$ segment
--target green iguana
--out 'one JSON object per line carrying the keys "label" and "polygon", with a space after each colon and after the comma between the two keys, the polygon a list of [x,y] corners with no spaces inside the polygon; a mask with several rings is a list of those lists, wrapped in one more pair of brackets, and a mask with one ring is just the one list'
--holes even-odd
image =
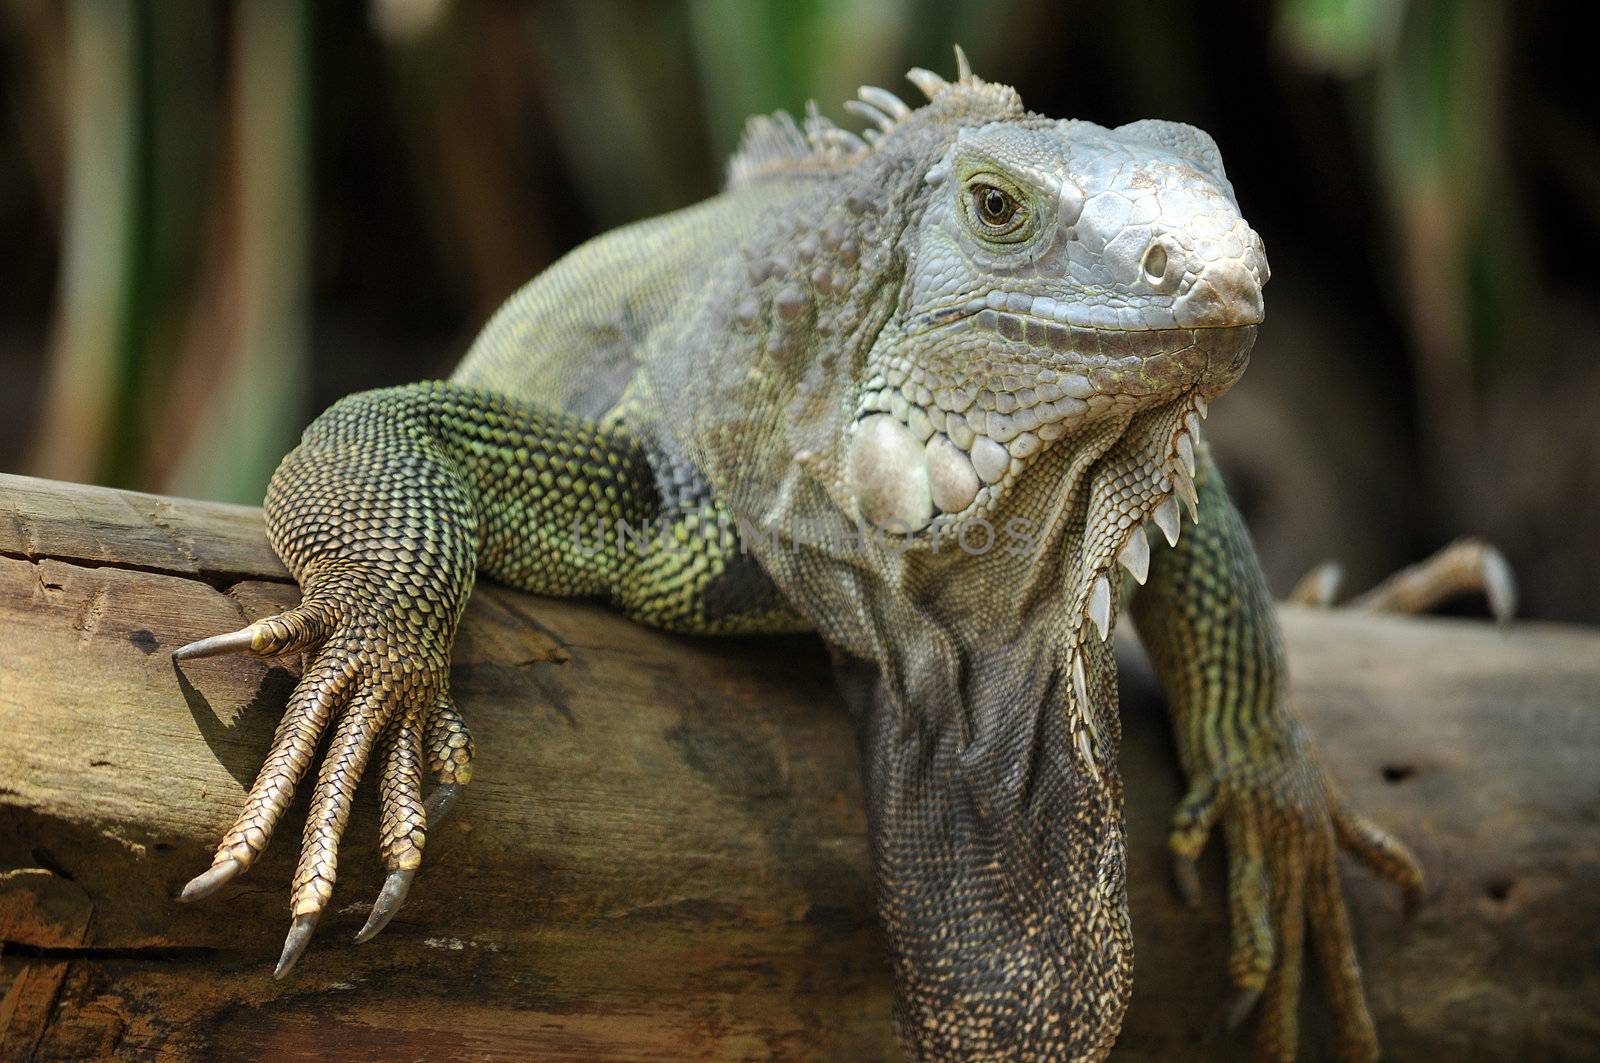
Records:
{"label": "green iguana", "polygon": [[[1344,804],[1324,776],[1289,698],[1279,627],[1257,557],[1203,441],[1207,405],[1241,376],[1261,321],[1268,267],[1261,239],[1242,218],[1214,141],[1192,126],[1148,119],[1113,129],[1027,113],[1014,89],[975,78],[960,55],[957,81],[911,71],[929,103],[914,110],[877,87],[847,105],[874,126],[863,138],[816,114],[753,118],[720,196],[594,239],[527,284],[491,321],[452,378],[344,398],[314,422],[274,475],[265,503],[270,539],[304,590],[300,606],[174,654],[307,654],[307,664],[242,814],[182,899],[201,899],[246,870],[262,853],[325,733],[278,976],[294,966],[334,891],[337,845],[368,757],[378,757],[385,886],[358,941],[375,935],[400,906],[421,859],[427,829],[472,775],[473,742],[446,686],[453,635],[477,573],[539,594],[604,596],[646,624],[697,634],[816,630],[831,648],[859,730],[878,902],[893,960],[900,1041],[913,1059],[1093,1059],[1107,1054],[1124,1017],[1132,973],[1112,630],[1124,588],[1167,693],[1188,788],[1169,838],[1183,884],[1214,827],[1228,843],[1233,1022],[1259,1007],[1262,1055],[1293,1056],[1305,931],[1320,955],[1346,1058],[1377,1053],[1336,870],[1342,848],[1416,896],[1423,876],[1406,849]],[[424,803],[423,764],[441,783]]]}

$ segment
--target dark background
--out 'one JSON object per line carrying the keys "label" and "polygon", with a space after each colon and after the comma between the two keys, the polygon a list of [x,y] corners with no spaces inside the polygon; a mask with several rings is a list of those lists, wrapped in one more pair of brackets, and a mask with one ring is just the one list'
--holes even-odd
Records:
{"label": "dark background", "polygon": [[1462,534],[1482,535],[1504,548],[1523,583],[1525,615],[1600,621],[1600,378],[1596,264],[1600,259],[1600,151],[1592,47],[1576,5],[1386,0],[1270,0],[1109,4],[1066,0],[814,0],[580,0],[528,3],[413,0],[312,4],[303,0],[0,2],[0,469],[254,503],[277,459],[314,412],[349,390],[446,374],[488,314],[515,287],[588,235],[713,194],[746,114],[818,103],[850,125],[838,104],[865,81],[916,98],[899,74],[915,64],[952,76],[951,42],[963,42],[980,76],[1016,85],[1031,110],[1114,125],[1145,116],[1192,121],[1217,137],[1246,215],[1265,238],[1273,268],[1267,323],[1245,382],[1217,405],[1209,427],[1280,593],[1314,562],[1338,557],[1355,591]]}

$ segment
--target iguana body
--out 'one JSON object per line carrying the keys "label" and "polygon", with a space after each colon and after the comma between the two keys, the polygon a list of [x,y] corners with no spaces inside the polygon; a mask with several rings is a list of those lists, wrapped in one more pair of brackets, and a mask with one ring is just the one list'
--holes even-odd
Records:
{"label": "iguana body", "polygon": [[[880,89],[861,92],[878,129],[871,145],[813,116],[803,132],[784,116],[754,120],[724,194],[691,209],[615,231],[576,250],[506,303],[449,382],[406,386],[344,399],[313,424],[273,478],[266,506],[271,539],[305,590],[299,608],[180,652],[311,653],[246,811],[185,897],[201,897],[248,867],[261,852],[330,724],[292,898],[295,922],[278,973],[294,964],[332,893],[337,846],[356,783],[374,750],[381,760],[383,857],[392,874],[363,938],[392,915],[420,861],[426,828],[420,765],[426,759],[452,797],[470,776],[471,740],[446,691],[450,642],[476,572],[534,592],[608,597],[641,622],[709,634],[812,627],[833,647],[858,720],[880,908],[895,964],[898,1027],[908,1055],[923,1059],[1099,1058],[1111,1047],[1127,1003],[1131,977],[1112,628],[1123,567],[1143,582],[1132,607],[1173,702],[1179,750],[1193,787],[1174,824],[1173,851],[1192,860],[1217,822],[1229,840],[1237,1012],[1265,993],[1260,1045],[1267,1055],[1293,1055],[1302,932],[1308,917],[1350,1057],[1375,1052],[1333,863],[1341,843],[1413,890],[1421,877],[1403,849],[1343,809],[1326,788],[1287,700],[1276,622],[1254,552],[1206,453],[1199,419],[1242,371],[1261,316],[1266,257],[1239,213],[1211,139],[1187,126],[1147,121],[1115,130],[1027,115],[1013,91],[963,72],[955,84],[913,71],[930,104],[912,111]],[[1199,525],[1178,539],[1180,499],[1199,506]],[[1150,547],[1147,520],[1178,545]]]}

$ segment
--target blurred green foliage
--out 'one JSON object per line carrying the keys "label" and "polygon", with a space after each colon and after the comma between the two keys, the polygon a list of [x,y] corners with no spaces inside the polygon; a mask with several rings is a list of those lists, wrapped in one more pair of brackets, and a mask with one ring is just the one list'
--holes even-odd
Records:
{"label": "blurred green foliage", "polygon": [[[35,18],[34,31],[64,36],[66,114],[61,282],[50,370],[34,461],[47,474],[116,483],[158,483],[201,496],[254,500],[304,418],[308,319],[310,16],[307,0],[239,0],[227,14],[201,0],[154,3],[78,0],[51,18]],[[221,34],[223,72],[212,70]],[[227,88],[214,90],[220,72]]]}

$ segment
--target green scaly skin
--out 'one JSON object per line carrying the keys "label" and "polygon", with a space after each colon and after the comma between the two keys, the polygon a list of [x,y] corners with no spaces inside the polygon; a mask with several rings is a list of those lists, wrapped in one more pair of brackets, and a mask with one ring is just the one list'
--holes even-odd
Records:
{"label": "green scaly skin", "polygon": [[[294,921],[277,973],[292,969],[333,892],[338,842],[366,761],[379,755],[385,887],[360,940],[378,932],[403,901],[433,823],[471,777],[472,742],[446,688],[454,631],[477,573],[536,593],[607,598],[642,623],[698,634],[817,629],[854,679],[875,868],[897,984],[896,1020],[908,1055],[922,1059],[1102,1059],[1120,1027],[1133,969],[1126,902],[1110,582],[1118,562],[1149,581],[1132,606],[1170,696],[1190,794],[1178,810],[1170,843],[1183,868],[1219,824],[1228,843],[1236,1016],[1262,998],[1262,1055],[1292,1057],[1304,926],[1322,953],[1346,1058],[1376,1054],[1334,868],[1340,845],[1413,891],[1421,877],[1403,848],[1340,806],[1288,703],[1276,619],[1251,545],[1205,452],[1198,417],[1242,372],[1260,317],[1266,258],[1236,209],[1212,141],[1190,127],[1147,121],[1113,130],[1028,116],[1014,93],[963,73],[956,83],[913,71],[930,104],[913,112],[877,89],[861,93],[883,134],[873,148],[829,124],[756,119],[722,197],[594,240],[528,285],[492,321],[453,379],[350,396],[319,417],[274,476],[265,506],[271,538],[305,592],[300,606],[175,655],[308,653],[308,666],[239,819],[184,899],[209,895],[258,859],[329,727],[291,898]],[[1173,549],[1145,549],[1147,519],[1176,534],[1179,498],[1197,490],[1201,520]],[[951,547],[978,526],[1027,530],[993,551]],[[422,801],[422,764],[442,783]]]}

